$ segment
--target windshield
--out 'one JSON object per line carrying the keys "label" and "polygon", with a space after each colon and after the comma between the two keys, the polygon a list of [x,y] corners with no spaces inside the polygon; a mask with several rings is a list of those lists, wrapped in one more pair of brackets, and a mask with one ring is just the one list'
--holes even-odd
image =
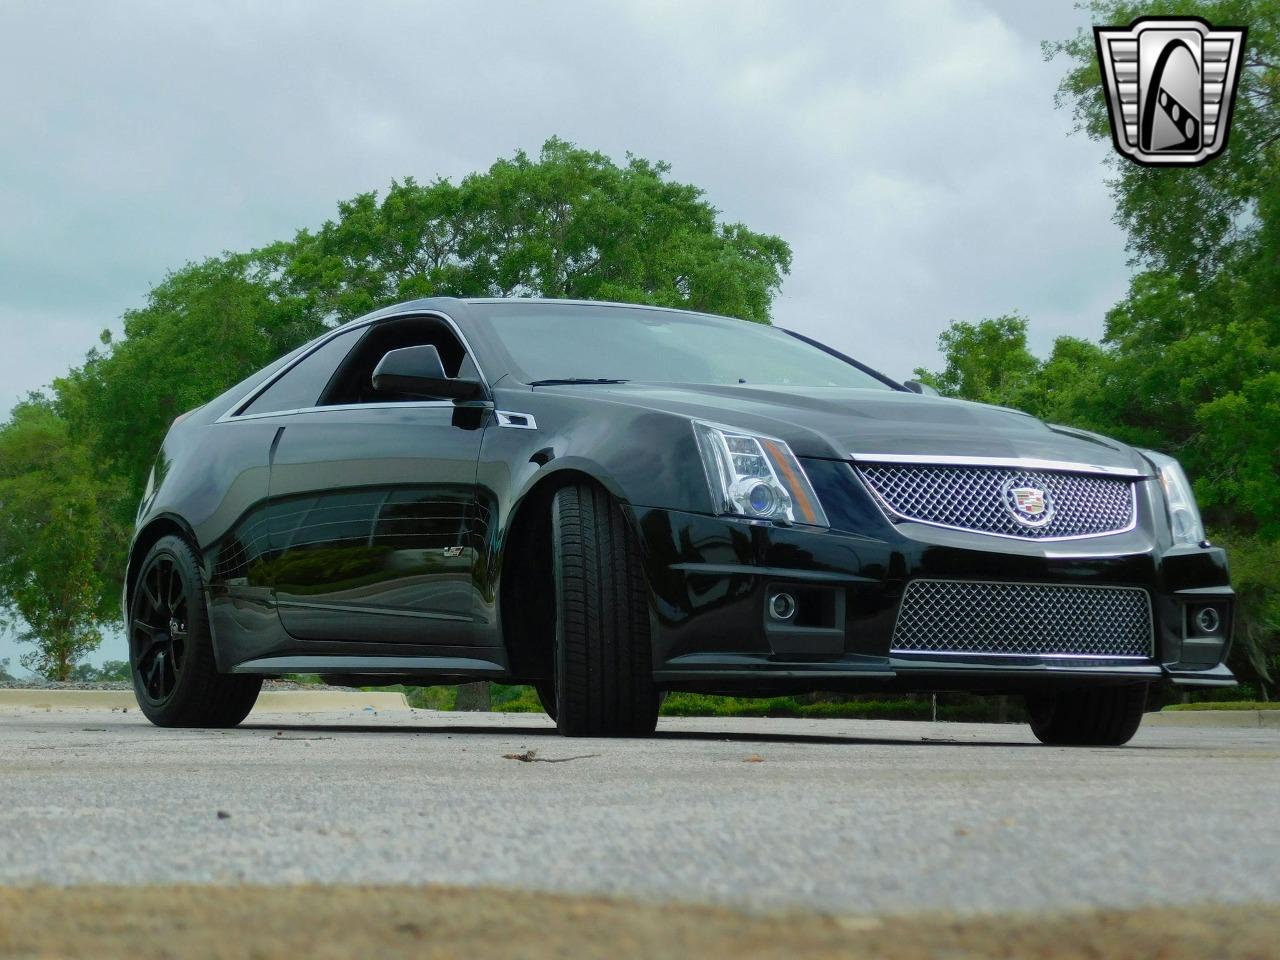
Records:
{"label": "windshield", "polygon": [[524,382],[631,381],[893,389],[886,382],[816,347],[769,326],[709,315],[603,305],[529,302],[486,304],[481,308],[491,334],[506,349]]}

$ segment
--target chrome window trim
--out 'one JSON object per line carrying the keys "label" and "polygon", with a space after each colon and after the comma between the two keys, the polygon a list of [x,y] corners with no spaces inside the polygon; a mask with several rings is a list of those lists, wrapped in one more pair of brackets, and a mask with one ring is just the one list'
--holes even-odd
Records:
{"label": "chrome window trim", "polygon": [[[1129,524],[1123,528],[1104,532],[1061,536],[1028,536],[987,531],[936,522],[898,513],[884,500],[874,486],[863,477],[861,471],[855,470],[859,481],[889,522],[894,523],[907,522],[979,536],[1006,539],[1022,543],[1048,543],[1105,538],[1132,532],[1137,526],[1138,519],[1137,500],[1137,482],[1130,484],[1131,511]],[[988,467],[991,463],[973,464]]]}
{"label": "chrome window trim", "polygon": [[1152,475],[1130,467],[1120,467],[1050,459],[1011,457],[986,457],[962,455],[928,455],[855,452],[848,455],[854,462],[864,463],[953,466],[996,467],[1033,469],[1137,478],[1146,478]]}
{"label": "chrome window trim", "polygon": [[277,411],[266,411],[255,414],[240,413],[286,374],[336,337],[389,320],[417,317],[430,317],[443,320],[457,337],[475,366],[481,382],[491,394],[491,387],[471,345],[455,320],[448,314],[439,310],[408,310],[401,312],[373,317],[339,326],[315,343],[312,348],[282,368],[229,407],[214,423],[260,419],[323,410],[339,410],[457,405],[453,400],[394,402],[316,406]]}
{"label": "chrome window trim", "polygon": [[[1145,587],[1087,583],[1067,583],[1011,580],[1005,581],[958,578],[917,577],[906,582],[900,599],[890,640],[890,654],[925,658],[943,656],[978,658],[985,657],[1004,657],[1037,660],[1079,659],[1105,661],[1119,660],[1149,662],[1155,659],[1155,625],[1151,591]],[[913,583],[923,581],[980,585],[1054,587],[1073,589],[1106,590],[1142,593],[1145,602],[1149,632],[1146,656],[1125,654],[1109,656],[1093,654],[1037,654],[954,651],[924,651],[896,648],[891,645],[897,637],[907,592]]]}
{"label": "chrome window trim", "polygon": [[[468,403],[449,400],[418,401],[340,404],[307,407],[232,416],[225,414],[217,422],[225,420],[245,421],[309,413],[371,409],[410,409],[417,408],[466,407]],[[489,406],[487,401],[480,406]]]}

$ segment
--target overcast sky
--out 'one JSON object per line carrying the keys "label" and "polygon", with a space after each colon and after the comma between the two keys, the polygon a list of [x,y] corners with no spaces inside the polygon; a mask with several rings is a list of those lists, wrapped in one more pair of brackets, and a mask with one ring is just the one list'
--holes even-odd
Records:
{"label": "overcast sky", "polygon": [[1067,136],[1072,122],[1051,100],[1064,64],[1042,62],[1040,40],[1064,38],[1088,23],[1069,1],[943,0],[865,4],[640,2],[618,3],[43,3],[0,3],[0,412],[75,363],[169,270],[207,255],[259,246],[332,217],[337,201],[401,178],[460,177],[520,148],[533,152],[552,134],[623,160],[626,151],[672,164],[674,178],[700,185],[726,218],[781,235],[793,246],[794,266],[773,311],[777,322],[813,335],[898,377],[938,361],[935,339],[947,322],[1020,310],[1032,320],[1033,346],[1042,352],[1061,334],[1097,336],[1105,310],[1123,295],[1129,272],[1104,179],[1107,145]]}

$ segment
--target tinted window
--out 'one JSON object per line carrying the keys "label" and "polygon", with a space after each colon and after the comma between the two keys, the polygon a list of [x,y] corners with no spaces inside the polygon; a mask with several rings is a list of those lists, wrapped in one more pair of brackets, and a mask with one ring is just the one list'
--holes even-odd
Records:
{"label": "tinted window", "polygon": [[321,406],[329,405],[420,401],[422,397],[375,390],[372,385],[372,374],[377,365],[389,351],[406,347],[425,345],[436,346],[447,376],[479,379],[476,369],[458,339],[443,321],[432,317],[404,317],[380,322],[372,326],[368,334],[343,362],[319,402]]}
{"label": "tinted window", "polygon": [[365,332],[366,328],[357,328],[336,336],[301,360],[242,411],[241,415],[283,411],[314,406],[338,366],[359,337]]}
{"label": "tinted window", "polygon": [[770,326],[710,315],[635,308],[547,303],[485,304],[487,324],[523,374],[526,382],[576,378],[602,378],[640,381],[892,389],[888,384],[863,370]]}

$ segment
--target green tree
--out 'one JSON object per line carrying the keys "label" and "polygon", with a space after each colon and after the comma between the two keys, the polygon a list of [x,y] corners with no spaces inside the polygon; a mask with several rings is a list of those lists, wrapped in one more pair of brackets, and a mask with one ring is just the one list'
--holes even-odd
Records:
{"label": "green tree", "polygon": [[15,678],[8,672],[10,662],[9,658],[0,659],[0,682],[13,682]]}
{"label": "green tree", "polygon": [[118,617],[105,584],[115,577],[103,564],[106,542],[120,536],[103,507],[103,489],[92,469],[88,451],[72,437],[67,425],[45,401],[36,397],[16,406],[9,422],[0,429],[0,608],[21,642],[36,648],[20,657],[23,667],[53,679],[66,679],[80,657],[99,645],[101,623]]}
{"label": "green tree", "polygon": [[522,151],[454,184],[442,179],[423,186],[411,178],[393,183],[382,201],[369,192],[339,205],[339,218],[313,232],[302,230],[291,242],[270,249],[282,265],[284,287],[328,319],[348,319],[386,303],[422,296],[539,296],[647,303],[715,312],[768,323],[771,303],[790,264],[790,248],[779,237],[756,233],[739,223],[722,224],[699,188],[669,180],[670,166],[631,156],[621,167],[604,155],[552,138],[534,160]]}
{"label": "green tree", "polygon": [[938,343],[946,362],[942,372],[932,373],[922,368],[915,370],[916,375],[946,395],[987,403],[1025,408],[1041,365],[1028,348],[1026,334],[1028,321],[1020,315],[1013,314],[974,322],[954,321],[939,337]]}
{"label": "green tree", "polygon": [[107,660],[100,668],[88,663],[80,663],[70,672],[69,679],[82,682],[129,682],[131,678],[131,670],[130,665],[127,661]]}

